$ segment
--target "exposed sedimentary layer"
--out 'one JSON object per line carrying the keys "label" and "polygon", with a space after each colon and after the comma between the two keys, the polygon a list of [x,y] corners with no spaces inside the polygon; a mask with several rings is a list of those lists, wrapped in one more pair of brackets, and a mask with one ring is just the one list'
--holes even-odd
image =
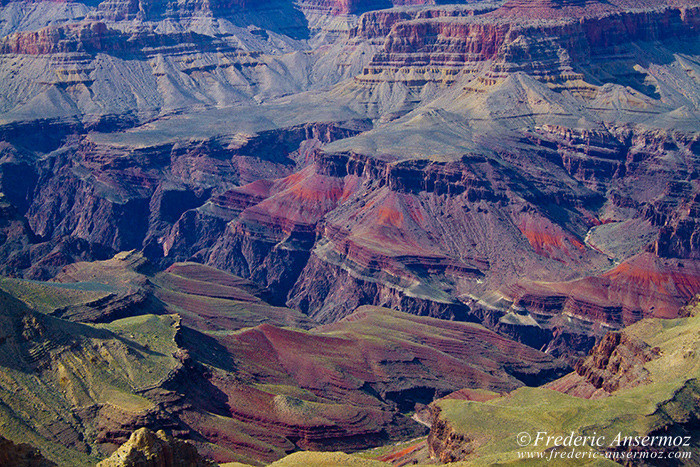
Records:
{"label": "exposed sedimentary layer", "polygon": [[166,430],[178,438],[193,441],[203,455],[216,460],[272,461],[295,449],[356,449],[422,433],[425,428],[404,415],[415,407],[464,386],[507,392],[528,382],[550,380],[562,374],[568,366],[543,353],[507,339],[474,323],[454,324],[380,308],[361,307],[343,321],[321,327],[301,313],[265,303],[267,292],[236,276],[197,263],[178,263],[160,273],[141,255],[132,251],[103,262],[77,263],[66,268],[52,283],[4,278],[0,284],[4,324],[0,348],[4,408],[0,415],[7,423],[7,436],[28,440],[57,463],[81,465],[111,453],[139,427]]}
{"label": "exposed sedimentary layer", "polygon": [[[698,451],[697,443],[691,441],[697,413],[698,386],[697,382],[698,366],[695,350],[698,344],[696,331],[697,315],[666,322],[661,319],[647,319],[622,331],[608,334],[577,367],[575,372],[549,384],[544,388],[525,388],[504,396],[444,398],[433,405],[433,419],[427,447],[434,457],[444,462],[462,460],[492,463],[516,460],[519,454],[506,445],[509,436],[529,434],[529,427],[539,424],[535,431],[564,433],[591,430],[601,441],[599,446],[584,446],[584,450],[597,452],[595,456],[608,459],[620,459],[642,451],[624,438],[647,437],[645,451],[656,457],[671,457],[679,449],[670,445],[669,440],[675,438],[684,440],[682,450],[693,455]],[[515,449],[530,451],[534,458],[543,447],[531,442]],[[693,461],[682,460],[679,465],[693,465]],[[538,403],[539,410],[533,410],[532,403]],[[655,446],[650,445],[652,437],[656,437]],[[509,424],[521,424],[511,429]],[[566,446],[561,446],[562,452],[567,452]],[[617,433],[625,433],[616,440]]]}
{"label": "exposed sedimentary layer", "polygon": [[[481,440],[451,423],[447,406],[460,400],[491,407],[503,392],[525,408],[528,388],[559,375],[567,362],[578,370],[556,387],[598,398],[648,386],[661,354],[620,329],[646,318],[674,320],[700,289],[700,119],[700,24],[697,4],[686,1],[518,1],[441,5],[439,1],[235,1],[212,2],[3,3],[0,15],[0,259],[3,319],[8,321],[2,378],[21,390],[13,407],[40,407],[17,418],[7,410],[2,421],[11,440],[24,430],[46,456],[61,463],[90,463],[118,448],[141,424],[195,442],[202,455],[218,460],[270,462],[298,449],[352,450],[421,434],[425,428],[405,415],[413,411],[425,423],[425,403],[459,389],[436,420],[435,435],[422,449],[446,460],[469,457]],[[663,410],[674,412],[679,401],[664,396]],[[694,385],[683,383],[678,392],[695,398]]]}

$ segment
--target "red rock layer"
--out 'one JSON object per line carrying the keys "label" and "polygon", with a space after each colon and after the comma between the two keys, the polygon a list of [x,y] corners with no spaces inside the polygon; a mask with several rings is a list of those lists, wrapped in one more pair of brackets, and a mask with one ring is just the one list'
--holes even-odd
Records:
{"label": "red rock layer", "polygon": [[[235,379],[219,368],[213,368],[210,381],[224,396],[231,416],[242,430],[271,445],[286,449],[356,449],[374,445],[400,433],[416,433],[417,425],[411,425],[395,411],[412,410],[415,404],[429,402],[435,397],[463,386],[503,391],[520,384],[512,378],[540,378],[560,371],[561,367],[544,354],[501,337],[477,325],[462,323],[450,323],[407,315],[389,310],[366,307],[342,321],[307,333],[265,324],[236,333],[217,336],[216,340],[233,359],[230,366],[235,369]],[[230,449],[267,461],[275,458],[275,452],[262,452],[219,421],[208,420],[207,437]],[[206,427],[207,420],[194,421],[194,427]]]}
{"label": "red rock layer", "polygon": [[547,388],[583,398],[600,398],[607,397],[619,390],[632,388],[650,382],[648,371],[644,368],[644,364],[658,357],[659,353],[659,348],[651,348],[644,342],[629,335],[623,331],[609,333],[594,347],[586,358],[579,361],[575,367],[575,372],[564,377],[547,384]]}
{"label": "red rock layer", "polygon": [[361,37],[366,39],[383,38],[389,35],[394,25],[400,22],[419,19],[427,19],[447,17],[451,17],[472,16],[485,13],[494,9],[494,6],[481,6],[477,4],[471,4],[465,7],[445,8],[425,8],[412,10],[400,9],[393,9],[367,12],[360,17],[358,24],[351,33],[351,37]]}
{"label": "red rock layer", "polygon": [[[447,254],[429,232],[435,228],[430,214],[417,194],[425,190],[433,196],[446,194],[472,201],[498,199],[490,185],[459,164],[425,164],[420,162],[391,165],[357,155],[321,155],[313,166],[268,186],[252,185],[235,190],[227,197],[236,205],[248,205],[229,226],[226,234],[209,256],[211,264],[242,272],[249,266],[249,273],[281,293],[286,293],[277,275],[281,269],[272,262],[283,253],[286,258],[287,272],[305,264],[309,257],[308,251],[320,237],[328,247],[328,254],[351,267],[369,274],[385,274],[388,281],[398,284],[412,283],[427,274],[481,275],[481,271],[488,268],[488,262],[472,254]],[[266,194],[266,199],[257,200]]]}
{"label": "red rock layer", "polygon": [[86,53],[90,54],[99,53],[119,54],[128,53],[143,53],[144,49],[175,52],[180,52],[195,48],[199,51],[228,49],[229,47],[220,42],[214,41],[210,38],[194,33],[157,34],[153,32],[144,31],[130,35],[117,30],[111,29],[103,22],[90,22],[57,26],[49,26],[38,31],[18,32],[5,37],[0,40],[0,54],[20,54],[39,55],[61,53]]}
{"label": "red rock layer", "polygon": [[700,290],[700,262],[689,260],[678,260],[658,258],[651,253],[644,253],[625,262],[600,276],[559,283],[543,283],[523,282],[505,292],[512,298],[515,305],[522,307],[535,315],[550,316],[563,313],[586,320],[605,323],[615,327],[626,326],[644,317],[677,318],[679,309]]}
{"label": "red rock layer", "polygon": [[557,258],[561,256],[565,256],[571,258],[578,257],[586,248],[584,244],[577,238],[570,233],[566,232],[560,227],[549,221],[527,215],[523,215],[518,226],[521,231],[537,254],[551,258]]}
{"label": "red rock layer", "polygon": [[[471,17],[401,20],[388,16],[383,18],[386,23],[393,25],[381,51],[376,54],[358,79],[365,81],[387,79],[377,76],[384,70],[396,70],[402,68],[439,68],[470,72],[476,71],[485,61],[494,60],[489,71],[495,78],[517,71],[523,71],[545,81],[567,80],[581,78],[579,69],[598,57],[602,58],[609,54],[616,56],[612,49],[636,41],[653,41],[696,35],[700,27],[700,11],[696,5],[668,6],[639,11],[628,11],[614,4],[574,2],[560,5],[549,2],[510,2],[498,9]],[[375,33],[371,27],[361,25],[361,30],[366,29],[369,36]]]}

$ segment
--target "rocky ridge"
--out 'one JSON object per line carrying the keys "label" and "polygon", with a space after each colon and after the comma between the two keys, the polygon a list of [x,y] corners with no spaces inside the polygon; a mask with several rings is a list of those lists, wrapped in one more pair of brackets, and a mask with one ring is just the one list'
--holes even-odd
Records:
{"label": "rocky ridge", "polygon": [[[615,454],[635,452],[635,447],[611,443],[619,429],[623,429],[637,436],[687,435],[693,432],[694,422],[697,418],[697,364],[694,352],[698,342],[694,328],[697,316],[664,323],[658,319],[644,320],[620,332],[608,334],[577,367],[575,372],[542,388],[519,390],[506,396],[489,398],[485,401],[473,398],[466,401],[458,399],[444,399],[435,403],[433,422],[427,444],[432,455],[443,462],[476,459],[485,463],[517,459],[516,453],[504,448],[493,450],[493,444],[510,435],[500,431],[501,425],[486,423],[486,416],[500,424],[510,419],[518,419],[527,426],[534,422],[542,423],[542,418],[533,414],[527,416],[527,407],[510,414],[504,407],[518,407],[527,400],[546,401],[545,418],[551,411],[571,410],[561,421],[564,425],[544,423],[547,428],[564,433],[572,429],[591,429],[608,441],[598,455],[607,459],[622,459]],[[599,418],[597,422],[586,416],[574,415],[577,410],[585,411],[594,410]],[[665,447],[646,448],[663,457],[674,449]],[[617,418],[619,412],[636,420],[631,423],[622,423]],[[686,449],[694,454],[699,447],[691,441]],[[631,410],[643,398],[645,409]],[[679,465],[692,465],[692,462],[681,461]],[[527,447],[533,453],[539,449]]]}
{"label": "rocky ridge", "polygon": [[52,467],[57,465],[43,457],[39,451],[26,443],[16,444],[0,436],[0,452],[2,452],[0,460],[4,465],[11,465],[19,467]]}
{"label": "rocky ridge", "polygon": [[124,444],[107,459],[96,464],[100,467],[129,467],[134,466],[155,467],[163,465],[189,467],[214,467],[214,463],[201,457],[194,446],[188,443],[177,440],[161,430],[155,433],[145,428],[141,428],[133,433],[128,441]]}
{"label": "rocky ridge", "polygon": [[[2,118],[0,257],[5,275],[58,281],[31,291],[61,295],[67,302],[41,308],[56,319],[105,324],[150,313],[162,321],[174,311],[182,318],[177,372],[152,399],[170,415],[143,415],[155,425],[196,427],[183,438],[218,419],[207,454],[271,460],[295,448],[359,447],[384,431],[386,440],[418,431],[401,413],[459,386],[442,371],[447,348],[462,378],[499,392],[552,376],[557,369],[534,358],[529,363],[540,370],[530,373],[499,357],[485,362],[492,372],[476,371],[464,362],[475,356],[453,343],[444,327],[363,305],[388,307],[417,315],[460,321],[448,325],[463,338],[501,342],[504,336],[571,362],[594,346],[604,356],[578,365],[577,389],[600,397],[646,381],[634,339],[605,338],[606,333],[649,317],[674,318],[699,289],[698,250],[698,6],[690,2],[509,2],[500,4],[406,6],[354,14],[393,4],[372,2],[251,3],[232,2],[186,4],[143,2],[40,6],[16,20],[17,2],[3,6],[0,75]],[[442,329],[432,351],[421,350],[425,337],[412,335],[400,344],[416,358],[406,360],[351,334],[378,319]],[[120,250],[141,250],[155,270],[136,270],[75,300],[66,292],[98,275],[103,282],[122,266],[65,266],[78,261],[107,260]],[[361,361],[326,351],[338,342],[313,327],[319,322],[357,349],[369,348],[378,372],[354,374]],[[230,380],[231,362],[222,356],[198,355],[182,342],[198,342],[202,335],[249,360],[234,363],[245,370],[246,381]],[[136,425],[132,419],[94,429],[102,453],[119,445]],[[329,365],[327,375],[313,382],[306,372],[288,370],[319,359],[342,366],[353,378],[340,378]],[[433,376],[398,386],[381,374],[419,368]],[[323,349],[299,363],[289,351],[307,338]],[[190,260],[224,269],[254,282],[264,293],[240,279],[177,263]],[[210,380],[213,403],[186,379]],[[109,408],[98,400],[81,416],[88,421]],[[470,333],[468,321],[478,321],[492,330]],[[258,438],[272,429],[276,435],[252,446],[244,438]],[[182,387],[195,409],[171,394]],[[282,363],[272,368],[255,359],[260,354]],[[358,398],[366,384],[380,397]],[[251,430],[232,440],[229,433],[243,425]],[[362,407],[352,410],[339,402],[348,399]],[[265,385],[301,388],[310,394]],[[22,281],[2,280],[16,289]]]}
{"label": "rocky ridge", "polygon": [[[271,462],[296,449],[351,450],[423,433],[425,427],[409,419],[404,413],[464,386],[506,391],[532,381],[554,379],[567,369],[565,364],[535,350],[511,341],[473,323],[452,324],[381,308],[363,307],[339,323],[321,327],[293,309],[274,307],[262,301],[267,292],[240,278],[197,263],[179,263],[160,273],[139,254],[131,251],[106,261],[70,265],[50,283],[4,279],[0,285],[6,332],[0,345],[3,384],[13,395],[2,396],[10,408],[0,413],[8,428],[5,432],[15,440],[20,434],[60,464],[86,465],[116,450],[137,428],[162,429],[176,438],[192,441],[203,456],[219,461]],[[35,407],[17,415],[21,407]],[[116,457],[133,456],[126,450]],[[14,392],[14,383],[24,388]]]}

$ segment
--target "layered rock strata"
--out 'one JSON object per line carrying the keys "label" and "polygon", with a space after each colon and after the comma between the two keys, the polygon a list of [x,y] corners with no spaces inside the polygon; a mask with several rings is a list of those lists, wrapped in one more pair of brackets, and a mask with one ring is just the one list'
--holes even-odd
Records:
{"label": "layered rock strata", "polygon": [[[262,298],[267,294],[249,282],[216,269],[192,263],[179,263],[160,273],[140,255],[131,251],[107,261],[71,265],[51,283],[3,279],[0,285],[6,331],[0,340],[3,388],[23,387],[5,399],[9,405],[4,417],[30,406],[7,430],[21,429],[25,436],[60,464],[88,463],[114,451],[131,436],[133,445],[155,444],[148,452],[123,448],[115,457],[155,462],[154,453],[178,455],[167,436],[131,433],[141,427],[165,431],[176,438],[193,441],[202,455],[220,461],[270,462],[296,449],[351,450],[423,433],[424,428],[404,414],[464,386],[500,391],[512,390],[527,381],[555,379],[568,369],[564,363],[472,323],[455,324],[373,307],[361,308],[341,322],[322,327],[292,309],[269,306]],[[128,306],[128,298],[134,294],[145,296],[149,305]],[[183,456],[193,451],[186,446]]]}
{"label": "layered rock strata", "polygon": [[363,86],[371,86],[375,83],[399,83],[414,89],[430,83],[448,85],[470,75],[486,83],[492,84],[518,71],[524,72],[556,89],[565,88],[589,97],[594,93],[591,86],[611,82],[622,83],[644,92],[653,91],[640,72],[633,69],[638,43],[665,41],[671,43],[681,37],[697,37],[698,23],[697,6],[691,3],[674,4],[660,8],[656,5],[639,5],[641,10],[631,11],[625,3],[564,2],[560,5],[549,2],[515,2],[507,2],[499,8],[483,7],[442,9],[431,12],[380,12],[364,15],[356,30],[358,35],[387,37],[382,48],[356,79]]}

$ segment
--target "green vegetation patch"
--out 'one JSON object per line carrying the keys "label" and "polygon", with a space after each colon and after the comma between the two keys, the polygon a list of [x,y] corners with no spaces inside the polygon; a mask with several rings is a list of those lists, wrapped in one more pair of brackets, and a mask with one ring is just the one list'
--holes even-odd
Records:
{"label": "green vegetation patch", "polygon": [[[456,434],[464,439],[462,444],[470,446],[467,465],[480,465],[505,464],[523,460],[523,453],[547,453],[553,449],[565,449],[557,446],[556,437],[569,435],[595,437],[604,445],[597,447],[585,442],[579,451],[602,451],[620,446],[614,440],[626,437],[643,436],[666,427],[670,423],[681,423],[697,415],[700,396],[700,357],[700,317],[671,320],[647,319],[634,325],[624,331],[628,335],[641,339],[651,346],[658,347],[659,357],[644,364],[651,376],[651,383],[617,391],[609,397],[595,400],[579,398],[548,389],[525,387],[516,390],[506,396],[484,402],[444,399],[435,403],[441,411],[440,416]],[[604,459],[588,459],[586,464],[579,460],[570,465],[608,465]],[[529,460],[523,465],[538,465],[539,461]],[[568,460],[559,459],[557,465],[567,465]],[[559,445],[567,443],[560,438]]]}
{"label": "green vegetation patch", "polygon": [[32,281],[10,278],[0,277],[0,288],[22,301],[33,309],[42,313],[49,314],[60,308],[89,303],[103,298],[115,292],[115,288],[107,285],[93,282],[71,283],[59,283]]}
{"label": "green vegetation patch", "polygon": [[346,466],[371,467],[384,467],[392,465],[390,464],[374,460],[365,459],[340,452],[328,452],[324,453],[318,452],[297,452],[271,464],[270,467],[305,467],[309,466],[324,467],[342,467]]}

